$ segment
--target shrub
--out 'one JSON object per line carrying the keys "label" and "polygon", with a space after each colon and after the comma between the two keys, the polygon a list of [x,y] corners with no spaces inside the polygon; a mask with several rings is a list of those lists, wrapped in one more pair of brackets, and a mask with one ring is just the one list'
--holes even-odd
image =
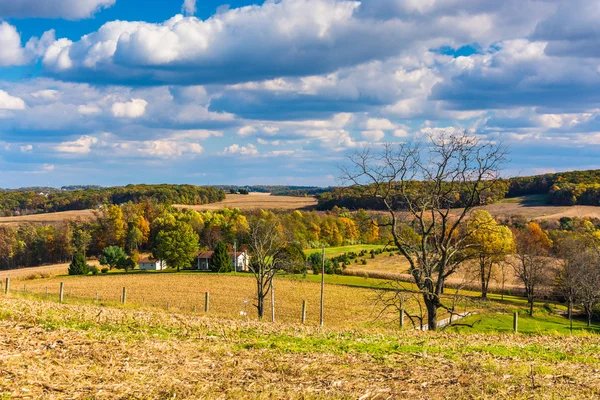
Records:
{"label": "shrub", "polygon": [[91,269],[87,263],[84,255],[78,252],[74,257],[69,267],[68,272],[69,275],[87,275]]}
{"label": "shrub", "polygon": [[90,270],[92,273],[92,275],[97,275],[99,272],[99,270],[97,266],[92,266],[91,265]]}
{"label": "shrub", "polygon": [[101,269],[101,273],[104,274],[108,273],[109,269],[110,268],[105,268],[107,267]]}
{"label": "shrub", "polygon": [[362,259],[361,262],[362,265],[366,265],[367,263],[366,259]]}

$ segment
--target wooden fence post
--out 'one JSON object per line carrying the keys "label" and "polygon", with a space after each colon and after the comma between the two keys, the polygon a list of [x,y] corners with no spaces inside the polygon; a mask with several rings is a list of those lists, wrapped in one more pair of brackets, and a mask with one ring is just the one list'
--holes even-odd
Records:
{"label": "wooden fence post", "polygon": [[514,333],[518,333],[518,312],[514,312],[513,321],[513,327]]}
{"label": "wooden fence post", "polygon": [[5,287],[5,294],[9,294],[10,288],[10,278],[6,278]]}
{"label": "wooden fence post", "polygon": [[322,253],[322,269],[321,274],[322,272],[321,281],[320,306],[320,326],[324,326],[324,298],[325,276],[325,249],[323,246]]}
{"label": "wooden fence post", "polygon": [[208,313],[209,311],[209,304],[210,298],[210,294],[207,290],[207,292],[205,292],[205,312]]}
{"label": "wooden fence post", "polygon": [[126,304],[127,292],[126,287],[123,287],[122,298],[122,304]]}
{"label": "wooden fence post", "polygon": [[62,304],[64,297],[64,283],[62,282],[60,282],[59,296],[59,300]]}
{"label": "wooden fence post", "polygon": [[400,327],[401,329],[405,327],[404,326],[405,312],[403,307],[401,307],[400,310]]}
{"label": "wooden fence post", "polygon": [[306,318],[306,300],[303,300],[302,305],[302,324],[305,324]]}

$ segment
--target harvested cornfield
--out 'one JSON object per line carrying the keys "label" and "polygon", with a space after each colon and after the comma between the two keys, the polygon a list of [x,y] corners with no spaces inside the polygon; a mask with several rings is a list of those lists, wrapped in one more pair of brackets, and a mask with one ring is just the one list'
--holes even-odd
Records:
{"label": "harvested cornfield", "polygon": [[243,398],[254,399],[394,399],[399,398],[430,399],[459,398],[508,399],[567,399],[598,398],[600,394],[600,336],[493,335],[407,331],[395,333],[322,328],[218,319],[171,313],[119,309],[88,305],[74,305],[0,297],[0,393],[7,398],[181,399]]}
{"label": "harvested cornfield", "polygon": [[[13,285],[14,290],[45,295],[47,286],[50,296],[55,299],[58,294],[60,282],[64,282],[64,296],[81,299],[95,299],[97,293],[100,302],[119,303],[123,288],[127,288],[127,304],[165,310],[187,312],[204,312],[205,292],[210,292],[210,315],[233,318],[242,318],[240,313],[246,311],[249,318],[256,318],[255,301],[255,280],[248,274],[235,276],[205,273],[136,273],[134,274],[114,274],[78,277],[67,276],[19,282]],[[337,285],[326,285],[325,308],[325,319],[328,326],[347,327],[358,327],[372,324],[377,315],[378,307],[374,305],[375,290]],[[302,300],[307,300],[307,323],[316,325],[319,321],[320,284],[298,279],[275,279],[276,320],[289,323],[301,321]],[[267,300],[267,313],[266,317],[270,318],[270,296]]]}

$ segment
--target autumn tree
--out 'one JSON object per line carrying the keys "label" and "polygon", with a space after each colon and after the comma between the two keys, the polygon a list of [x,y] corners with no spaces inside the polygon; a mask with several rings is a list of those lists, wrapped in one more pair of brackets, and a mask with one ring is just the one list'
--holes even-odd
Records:
{"label": "autumn tree", "polygon": [[468,221],[469,242],[472,246],[471,251],[478,262],[478,273],[481,285],[481,297],[486,299],[494,267],[498,262],[503,262],[507,254],[513,250],[514,246],[513,235],[511,231],[508,227],[499,225],[493,217],[486,210],[476,210]]}
{"label": "autumn tree", "polygon": [[[427,309],[428,329],[437,330],[437,314],[440,307],[446,308],[441,300],[446,280],[455,272],[466,257],[465,251],[467,244],[465,235],[461,235],[465,221],[473,208],[485,202],[486,194],[498,184],[496,180],[498,171],[505,158],[505,149],[500,145],[485,141],[467,132],[444,131],[430,136],[427,144],[412,143],[384,144],[380,150],[366,148],[351,155],[349,166],[343,169],[343,178],[364,198],[370,198],[386,211],[389,220],[383,225],[388,227],[393,242],[410,265],[410,272],[423,297]],[[420,239],[416,242],[403,236],[404,231],[410,233],[406,226],[413,227]],[[459,206],[463,208],[453,211]]]}
{"label": "autumn tree", "polygon": [[533,316],[533,307],[537,293],[542,287],[550,282],[551,262],[549,258],[552,242],[545,232],[544,232],[536,222],[530,222],[524,230],[516,230],[514,233],[516,249],[516,256],[511,264],[516,274],[523,284],[525,289],[525,294],[527,298],[529,306],[529,315]]}

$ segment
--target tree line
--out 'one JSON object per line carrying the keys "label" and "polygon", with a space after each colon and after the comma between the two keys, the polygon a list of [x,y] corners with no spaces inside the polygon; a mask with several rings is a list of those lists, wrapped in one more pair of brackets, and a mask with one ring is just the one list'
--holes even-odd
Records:
{"label": "tree line", "polygon": [[62,211],[93,209],[106,205],[122,204],[129,202],[139,203],[145,201],[151,201],[163,204],[182,204],[186,205],[211,203],[220,201],[225,198],[225,192],[221,189],[188,185],[129,185],[122,187],[99,188],[91,187],[80,190],[63,190],[46,192],[30,190],[0,190],[0,215],[9,216]]}

